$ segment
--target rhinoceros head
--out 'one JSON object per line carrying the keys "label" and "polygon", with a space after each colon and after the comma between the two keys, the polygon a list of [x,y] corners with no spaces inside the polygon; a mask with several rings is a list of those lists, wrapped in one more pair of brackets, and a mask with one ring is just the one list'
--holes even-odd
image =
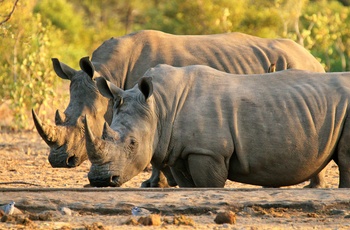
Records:
{"label": "rhinoceros head", "polygon": [[82,70],[78,71],[73,69],[66,65],[58,61],[58,59],[52,59],[53,63],[54,69],[58,76],[64,79],[70,80],[70,102],[63,115],[57,109],[55,120],[56,125],[52,126],[44,123],[40,120],[36,113],[32,110],[33,119],[38,132],[43,139],[50,147],[49,161],[52,167],[75,167],[79,165],[87,159],[84,124],[85,115],[88,115],[93,124],[90,128],[92,132],[101,134],[103,129],[104,117],[108,120],[108,99],[102,96],[98,91],[94,77],[95,73],[93,64],[89,61],[88,57],[80,59],[80,66]]}
{"label": "rhinoceros head", "polygon": [[113,113],[113,119],[110,128],[106,122],[101,137],[96,137],[90,129],[90,118],[85,119],[86,138],[88,157],[92,164],[88,176],[91,185],[100,187],[109,186],[119,186],[132,178],[142,171],[151,161],[155,141],[156,125],[153,102],[150,97],[152,93],[152,84],[149,84],[152,78],[147,78],[142,81],[132,89],[125,91],[119,88],[103,79],[98,79],[97,84],[101,94],[114,100]]}

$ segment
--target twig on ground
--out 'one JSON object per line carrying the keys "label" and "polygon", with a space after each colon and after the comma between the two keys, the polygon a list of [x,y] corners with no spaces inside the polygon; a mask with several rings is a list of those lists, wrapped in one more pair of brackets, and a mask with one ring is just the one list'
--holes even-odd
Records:
{"label": "twig on ground", "polygon": [[11,182],[0,182],[0,185],[15,184],[23,184],[30,185],[40,187],[42,186],[40,185],[28,182],[20,181],[13,181]]}

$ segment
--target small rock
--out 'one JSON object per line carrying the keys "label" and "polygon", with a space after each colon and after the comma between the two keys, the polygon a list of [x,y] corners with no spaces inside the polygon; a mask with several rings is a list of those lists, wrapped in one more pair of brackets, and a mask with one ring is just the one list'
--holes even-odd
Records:
{"label": "small rock", "polygon": [[25,218],[20,218],[16,220],[17,224],[21,224],[27,227],[32,227],[30,228],[35,229],[36,227],[35,223],[27,217],[23,217]]}
{"label": "small rock", "polygon": [[330,212],[331,215],[345,215],[346,213],[346,211],[344,210],[335,209],[331,209]]}
{"label": "small rock", "polygon": [[29,212],[28,218],[33,221],[38,221],[39,219],[39,215],[38,214],[30,213]]}
{"label": "small rock", "polygon": [[[69,226],[63,226],[59,229],[62,230],[71,230],[73,229]],[[85,227],[86,227],[86,226],[85,225]]]}
{"label": "small rock", "polygon": [[315,213],[307,213],[307,217],[316,218],[320,218],[318,217],[320,216]]}
{"label": "small rock", "polygon": [[236,217],[235,213],[234,213],[231,211],[227,211],[223,212],[219,212],[216,217],[215,216],[214,222],[218,224],[235,224],[236,222]]}
{"label": "small rock", "polygon": [[106,229],[102,223],[100,222],[95,222],[90,225],[84,225],[86,230],[104,230]]}
{"label": "small rock", "polygon": [[145,217],[141,217],[138,219],[138,223],[145,226],[160,226],[161,224],[161,220],[160,215],[156,214],[152,214],[150,215]]}
{"label": "small rock", "polygon": [[194,223],[193,219],[190,218],[183,215],[179,215],[181,216],[175,216],[173,222],[173,224],[178,225],[186,225],[193,226],[195,225],[195,221]]}
{"label": "small rock", "polygon": [[13,216],[5,215],[1,217],[1,222],[10,222],[15,220],[15,218]]}
{"label": "small rock", "polygon": [[44,221],[49,221],[53,220],[53,214],[50,212],[43,212],[45,213],[40,213],[38,216],[39,220]]}
{"label": "small rock", "polygon": [[128,220],[123,223],[126,225],[131,225],[135,226],[139,224],[138,221],[133,218],[129,218]]}
{"label": "small rock", "polygon": [[243,208],[243,212],[244,212],[249,215],[254,216],[256,213],[252,207],[247,207],[247,206]]}

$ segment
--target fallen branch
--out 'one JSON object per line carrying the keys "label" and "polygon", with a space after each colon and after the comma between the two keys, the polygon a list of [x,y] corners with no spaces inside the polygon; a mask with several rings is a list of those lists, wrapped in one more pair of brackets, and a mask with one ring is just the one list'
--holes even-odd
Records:
{"label": "fallen branch", "polygon": [[15,184],[23,184],[30,185],[40,187],[42,186],[40,185],[28,182],[20,181],[13,181],[11,182],[0,182],[0,185]]}
{"label": "fallen branch", "polygon": [[5,15],[5,19],[4,20],[0,22],[0,26],[1,25],[8,21],[11,17],[14,12],[18,2],[20,1],[18,0],[16,0],[14,4],[10,13],[6,16]]}

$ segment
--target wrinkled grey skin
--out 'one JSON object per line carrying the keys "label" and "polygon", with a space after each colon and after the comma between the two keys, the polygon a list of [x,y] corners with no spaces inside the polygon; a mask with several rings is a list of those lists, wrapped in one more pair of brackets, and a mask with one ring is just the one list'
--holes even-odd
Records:
{"label": "wrinkled grey skin", "polygon": [[88,177],[92,186],[120,186],[143,170],[149,163],[158,168],[169,166],[176,183],[181,187],[223,187],[227,179],[238,182],[271,187],[288,186],[303,182],[317,174],[333,159],[339,167],[340,179],[339,188],[350,188],[350,124],[349,120],[350,108],[350,73],[317,73],[298,70],[288,70],[262,75],[233,75],[218,71],[206,66],[193,66],[177,68],[166,65],[160,65],[149,70],[134,88],[125,91],[102,79],[98,81],[99,90],[105,96],[114,100],[113,118],[110,128],[106,122],[102,138],[95,136],[89,128],[90,124],[88,118],[85,123],[87,135],[88,156],[92,164]]}
{"label": "wrinkled grey skin", "polygon": [[[304,69],[319,72],[325,72],[319,62],[305,49],[291,40],[283,39],[264,39],[238,33],[196,36],[177,36],[155,31],[141,31],[118,38],[112,38],[104,42],[98,49],[93,52],[91,62],[86,58],[82,58],[80,62],[81,71],[73,69],[56,59],[52,59],[55,73],[63,79],[70,80],[70,102],[63,114],[56,112],[56,126],[50,126],[43,123],[33,110],[33,118],[39,134],[50,147],[49,161],[53,167],[75,167],[81,164],[87,157],[83,124],[84,116],[88,115],[93,125],[91,132],[95,135],[101,135],[104,121],[111,122],[111,110],[108,106],[108,100],[99,94],[94,80],[102,76],[120,88],[127,89],[133,87],[140,77],[150,68],[162,63],[178,66],[183,66],[197,64],[207,65],[226,72],[244,74],[265,73],[272,63],[277,71],[290,68]],[[154,170],[151,180],[145,182],[142,186],[157,186],[158,171]],[[323,183],[310,184],[311,187],[317,187]]]}
{"label": "wrinkled grey skin", "polygon": [[92,78],[94,73],[94,68],[88,58],[81,58],[80,65],[83,71],[76,71],[68,67],[62,63],[59,63],[57,59],[53,60],[56,72],[61,77],[71,81],[70,90],[70,102],[63,115],[57,109],[55,120],[56,126],[47,125],[40,120],[32,109],[32,113],[35,125],[39,133],[43,139],[50,147],[49,161],[53,167],[75,167],[85,160],[87,160],[84,125],[83,121],[85,114],[89,114],[95,121],[93,128],[96,132],[102,133],[102,129],[104,120],[111,120],[111,113],[107,111],[109,101],[99,93]]}

